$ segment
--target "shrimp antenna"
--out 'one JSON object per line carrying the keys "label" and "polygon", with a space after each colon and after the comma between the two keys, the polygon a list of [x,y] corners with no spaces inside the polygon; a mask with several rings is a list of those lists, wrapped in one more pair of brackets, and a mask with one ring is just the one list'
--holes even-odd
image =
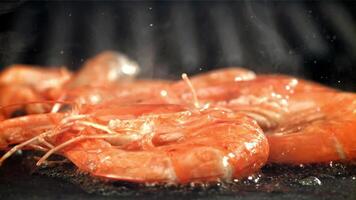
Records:
{"label": "shrimp antenna", "polygon": [[182,78],[186,83],[190,89],[192,93],[193,96],[194,106],[199,109],[201,107],[198,99],[196,91],[193,86],[189,78],[188,79],[188,75],[185,73],[183,73],[182,76]]}

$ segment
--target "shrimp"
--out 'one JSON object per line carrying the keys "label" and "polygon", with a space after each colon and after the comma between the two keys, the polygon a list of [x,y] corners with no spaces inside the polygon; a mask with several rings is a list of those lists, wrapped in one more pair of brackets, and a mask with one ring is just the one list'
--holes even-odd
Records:
{"label": "shrimp", "polygon": [[[213,106],[219,106],[231,109],[237,112],[242,112],[255,119],[265,132],[270,144],[270,151],[269,162],[276,163],[283,163],[296,164],[325,162],[337,160],[349,161],[355,159],[356,146],[354,133],[356,126],[352,125],[356,123],[355,112],[355,103],[356,99],[354,94],[348,94],[330,88],[306,81],[285,76],[275,75],[259,75],[254,79],[246,81],[230,82],[227,81],[223,84],[216,84],[206,85],[202,88],[195,88],[199,100],[208,103]],[[192,93],[183,93],[182,99],[192,99]]]}
{"label": "shrimp", "polygon": [[[0,149],[6,149],[10,147],[10,145],[18,144],[36,137],[42,133],[55,127],[63,117],[64,117],[62,113],[52,113],[48,114],[36,114],[19,117],[11,119],[3,120],[5,121],[0,122]],[[19,147],[16,147],[12,152],[19,150]]]}
{"label": "shrimp", "polygon": [[[214,85],[217,85],[232,82],[236,82],[241,81],[252,80],[256,78],[256,74],[252,71],[246,69],[235,67],[231,67],[229,68],[225,68],[211,71],[193,76],[190,80],[196,89]],[[176,83],[173,86],[176,92],[181,93],[188,88],[186,88],[186,84],[184,81],[180,81]]]}
{"label": "shrimp", "polygon": [[[41,108],[41,104],[30,104],[26,105],[26,103],[37,102],[41,102],[49,100],[60,101],[66,100],[76,102],[77,100],[83,103],[89,103],[94,102],[100,99],[110,99],[117,96],[111,95],[116,83],[120,80],[127,80],[132,78],[138,73],[139,69],[138,65],[134,62],[130,60],[125,56],[115,52],[104,52],[87,61],[79,72],[75,73],[74,75],[63,67],[59,69],[44,69],[39,67],[27,65],[14,65],[10,66],[0,74],[0,91],[7,94],[0,97],[0,106],[4,107],[15,104],[19,106],[13,106],[5,111],[0,118],[4,119],[8,118],[17,110],[23,110],[30,114],[43,113],[49,110],[55,111],[60,108],[60,104],[56,104],[53,108]],[[88,94],[88,90],[92,91],[91,95]],[[98,95],[98,91],[100,91],[101,96]],[[123,89],[121,87],[116,90]],[[108,88],[105,90],[102,88]],[[80,93],[84,91],[84,94]],[[21,104],[26,106],[21,106]]]}
{"label": "shrimp", "polygon": [[22,65],[11,65],[4,70],[0,75],[0,85],[22,85],[32,87],[36,91],[40,92],[44,92],[49,89],[53,88],[60,87],[70,80],[71,74],[65,67],[57,68],[46,69],[38,66]]}
{"label": "shrimp", "polygon": [[[25,104],[28,102],[32,102],[41,101],[45,100],[45,98],[33,89],[31,87],[20,85],[2,85],[4,86],[0,86],[0,93],[5,95],[1,95],[0,100],[0,104],[3,108],[1,114],[2,115],[4,119],[9,118],[17,111],[19,111],[23,109],[27,113],[41,113],[45,112],[44,108],[42,105],[38,104]],[[14,105],[15,106],[10,106],[10,105]]]}
{"label": "shrimp", "polygon": [[265,132],[270,144],[270,151],[269,162],[276,163],[300,164],[321,162],[338,161],[348,161],[356,159],[356,139],[355,135],[356,129],[356,95],[351,93],[341,93],[325,92],[321,93],[301,93],[290,99],[292,110],[288,115],[284,117],[283,121],[277,128]]}
{"label": "shrimp", "polygon": [[85,86],[70,90],[66,94],[65,100],[74,102],[80,104],[87,104],[94,105],[103,103],[107,102],[111,102],[117,104],[129,104],[145,102],[146,103],[169,103],[170,101],[166,95],[167,91],[169,91],[171,82],[167,81],[159,80],[135,80],[137,81],[129,82],[121,81],[116,83],[115,85],[91,86]]}
{"label": "shrimp", "polygon": [[[80,169],[93,175],[110,179],[138,182],[183,183],[194,182],[227,181],[249,175],[263,166],[268,159],[268,141],[255,121],[245,115],[223,110],[191,110],[179,105],[159,104],[121,106],[91,110],[79,114],[86,117],[78,117],[73,114],[64,117],[59,115],[60,123],[56,128],[46,127],[45,132],[52,132],[41,136],[50,144],[46,146],[47,152],[37,163],[41,164],[51,153],[59,153],[65,156]],[[3,161],[15,151],[25,146],[42,144],[37,135],[35,138],[18,145],[8,154],[0,160]],[[29,127],[32,123],[28,120],[23,120]],[[36,128],[36,125],[31,125],[28,129]]]}
{"label": "shrimp", "polygon": [[117,82],[125,79],[127,80],[131,79],[137,75],[140,69],[137,63],[131,60],[127,57],[117,52],[107,51],[95,56],[84,63],[80,70],[68,84],[66,88],[78,88],[78,87],[91,85],[92,86],[97,86],[110,85]]}
{"label": "shrimp", "polygon": [[[141,90],[136,94],[136,98],[143,98],[144,96],[149,94],[148,89],[143,88],[156,88],[163,83],[160,81],[145,81],[144,85],[139,87],[132,87],[134,86],[138,86],[137,81],[133,82],[132,80],[138,73],[140,69],[137,63],[117,52],[107,51],[97,55],[85,62],[79,71],[75,73],[70,81],[66,83],[62,90],[52,90],[51,97],[52,100],[61,101],[70,101],[77,104],[92,104],[92,105],[115,99],[122,98],[130,99],[129,94],[132,94],[132,88],[139,89]],[[53,113],[60,108],[61,104],[55,104],[52,110]],[[129,101],[128,102],[133,103],[136,101]]]}
{"label": "shrimp", "polygon": [[[82,170],[90,173],[95,176],[118,180],[137,182],[161,182],[176,183],[220,181],[228,181],[234,178],[244,177],[254,172],[264,165],[268,156],[268,143],[263,133],[254,121],[244,115],[218,110],[201,110],[196,112],[179,108],[166,105],[135,105],[126,107],[125,111],[132,110],[124,113],[120,108],[117,113],[96,111],[94,115],[96,119],[100,121],[102,125],[108,124],[107,128],[117,134],[109,133],[105,128],[93,131],[86,128],[78,132],[70,131],[60,135],[58,140],[64,155]],[[114,142],[110,140],[124,136],[136,135],[134,140],[127,142]],[[86,124],[93,128],[97,122]]]}
{"label": "shrimp", "polygon": [[[334,91],[334,90],[317,84],[287,76],[277,75],[261,75],[252,79],[235,81],[235,79],[228,80],[221,78],[221,81],[215,81],[210,84],[196,85],[192,82],[192,86],[196,92],[196,98],[203,104],[218,107],[225,107],[236,111],[243,112],[256,119],[261,127],[264,129],[270,129],[277,126],[283,118],[284,114],[288,113],[288,99],[295,94],[302,92],[311,92]],[[179,97],[181,103],[186,104],[190,102],[194,99],[194,96],[190,89],[185,85],[179,83],[172,86],[173,90]],[[205,82],[204,77],[210,77],[208,76],[201,76],[203,82]],[[195,79],[197,83],[200,79],[200,78]],[[231,69],[228,69],[227,73],[229,74]],[[222,70],[218,71],[223,74]],[[218,77],[224,77],[223,75]]]}
{"label": "shrimp", "polygon": [[0,100],[0,106],[3,107],[8,107],[6,106],[17,104],[17,106],[13,106],[10,108],[6,109],[6,111],[2,110],[2,118],[5,119],[10,117],[15,111],[19,110],[23,110],[30,114],[35,113],[43,113],[50,108],[43,107],[39,104],[25,104],[31,102],[41,102],[50,99],[49,96],[50,91],[55,89],[59,90],[71,77],[71,73],[64,68],[56,69],[44,69],[39,67],[26,65],[12,65],[0,74],[0,92],[7,95],[1,95]]}

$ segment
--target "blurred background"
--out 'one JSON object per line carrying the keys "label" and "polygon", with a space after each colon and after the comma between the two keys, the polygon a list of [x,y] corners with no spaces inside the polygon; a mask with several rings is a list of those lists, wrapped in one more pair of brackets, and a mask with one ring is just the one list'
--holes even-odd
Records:
{"label": "blurred background", "polygon": [[142,77],[151,78],[179,78],[182,72],[193,74],[225,66],[242,66],[260,73],[283,73],[309,79],[338,88],[352,91],[356,91],[356,2],[348,1],[261,1],[136,1],[132,2],[104,1],[80,1],[70,2],[62,1],[46,2],[32,1],[6,1],[0,3],[0,67],[3,68],[14,63],[22,63],[49,66],[66,66],[71,69],[78,69],[86,59],[104,50],[116,50],[128,55],[142,66]]}

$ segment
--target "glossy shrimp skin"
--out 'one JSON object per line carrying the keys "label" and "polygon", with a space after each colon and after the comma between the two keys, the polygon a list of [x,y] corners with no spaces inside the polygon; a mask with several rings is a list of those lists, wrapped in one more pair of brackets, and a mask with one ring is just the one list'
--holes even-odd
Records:
{"label": "glossy shrimp skin", "polygon": [[255,121],[243,114],[239,114],[225,109],[213,109],[193,110],[181,105],[159,104],[139,104],[135,105],[98,105],[94,110],[91,105],[73,113],[56,113],[32,115],[6,120],[0,123],[0,129],[2,133],[0,140],[1,149],[5,149],[12,144],[18,144],[2,157],[0,162],[2,162],[17,150],[24,148],[37,149],[47,152],[39,162],[40,165],[50,154],[59,153],[65,156],[81,170],[93,175],[110,179],[138,182],[179,183],[197,182],[226,181],[247,176],[261,168],[267,162],[269,146],[266,138]]}
{"label": "glossy shrimp skin", "polygon": [[38,66],[24,65],[16,64],[18,65],[12,65],[7,67],[0,75],[0,85],[18,85],[27,86],[33,88],[39,92],[43,92],[49,89],[60,87],[67,82],[68,82],[71,77],[71,73],[64,68],[53,68],[47,69]]}
{"label": "glossy shrimp skin", "polygon": [[350,161],[356,159],[356,95],[349,93],[327,93],[304,94],[300,94],[291,99],[292,105],[300,107],[302,104],[304,109],[297,109],[285,117],[284,121],[278,128],[265,132],[269,141],[271,152],[270,150],[269,162],[276,163],[299,164],[336,161]]}
{"label": "glossy shrimp skin", "polygon": [[[258,75],[253,79],[245,81],[226,81],[222,84],[211,83],[211,85],[205,85],[200,88],[198,84],[196,89],[199,100],[204,101],[212,105],[225,107],[233,110],[237,112],[242,112],[250,116],[256,120],[263,129],[268,139],[270,146],[269,162],[276,163],[299,164],[327,162],[339,160],[346,161],[350,161],[355,159],[356,144],[355,137],[356,124],[355,111],[355,95],[346,93],[314,83],[292,77],[277,75]],[[182,99],[192,100],[192,95],[188,92],[181,95]]]}
{"label": "glossy shrimp skin", "polygon": [[64,116],[62,113],[51,113],[47,114],[36,114],[10,119],[5,120],[0,122],[0,149],[4,150],[9,148],[12,145],[18,144],[28,140],[39,135],[45,131],[54,128]]}
{"label": "glossy shrimp skin", "polygon": [[45,68],[37,66],[25,65],[18,64],[9,66],[0,74],[0,93],[5,94],[0,96],[0,106],[7,108],[1,112],[1,119],[7,119],[16,111],[24,111],[29,114],[43,113],[50,110],[47,108],[41,107],[40,104],[29,104],[32,102],[57,101],[61,101],[66,100],[74,102],[87,103],[98,103],[98,100],[105,99],[119,98],[126,95],[127,96],[128,90],[121,92],[125,87],[120,85],[126,85],[132,83],[129,80],[136,75],[139,70],[138,65],[126,57],[116,52],[108,51],[97,55],[86,62],[78,72],[72,74],[65,68]]}
{"label": "glossy shrimp skin", "polygon": [[[154,104],[134,106],[129,109],[133,115],[124,114],[120,108],[113,116],[105,110],[96,112],[95,117],[97,121],[106,124],[115,121],[119,123],[111,129],[118,132],[129,127],[140,130],[142,136],[135,140],[124,143],[115,143],[110,139],[84,139],[87,136],[100,134],[96,132],[91,134],[89,130],[80,132],[85,135],[82,141],[71,144],[61,152],[80,169],[93,175],[118,180],[123,180],[135,182],[155,182],[178,183],[219,181],[224,180],[228,181],[234,178],[240,178],[248,175],[256,171],[265,163],[268,156],[268,142],[256,123],[247,116],[218,110],[207,110],[196,113],[188,110],[177,108],[164,108],[168,105],[159,105],[159,109]],[[62,143],[78,137],[78,132],[70,131],[58,136],[57,142]]]}
{"label": "glossy shrimp skin", "polygon": [[105,51],[87,60],[81,68],[67,85],[68,88],[74,88],[91,85],[92,86],[97,86],[110,85],[118,81],[123,80],[127,80],[131,79],[136,76],[139,71],[139,67],[137,63],[131,60],[124,55],[117,52],[111,51]]}
{"label": "glossy shrimp skin", "polygon": [[64,100],[82,104],[88,104],[92,105],[101,104],[105,103],[110,102],[117,104],[131,104],[144,102],[149,103],[161,103],[170,102],[170,100],[161,92],[169,90],[171,82],[162,80],[138,80],[130,82],[123,81],[119,81],[114,85],[92,86],[86,86],[80,87],[67,91]]}
{"label": "glossy shrimp skin", "polygon": [[[334,91],[336,90],[318,84],[288,76],[278,75],[259,75],[254,78],[246,80],[242,80],[238,77],[236,82],[236,78],[224,79],[222,74],[220,80],[216,80],[210,84],[201,85],[192,83],[194,89],[195,89],[197,98],[201,103],[215,107],[225,107],[239,112],[243,112],[256,119],[261,127],[265,130],[276,127],[282,120],[285,114],[289,113],[289,99],[296,94],[303,92],[305,93],[312,92]],[[193,101],[193,95],[187,86],[179,83],[180,84],[173,85],[174,91],[177,91],[180,101],[185,104]],[[195,79],[196,82],[200,81],[200,78],[204,78],[209,76],[201,76]],[[218,71],[223,74],[224,71]],[[180,87],[177,89],[174,87]]]}
{"label": "glossy shrimp skin", "polygon": [[[226,76],[220,75],[219,80],[215,80],[212,82],[206,82],[205,78],[208,77],[209,71],[206,76],[202,76],[192,77],[192,84],[198,96],[201,101],[209,101],[213,102],[222,101],[227,101],[239,98],[240,97],[252,96],[259,97],[269,97],[274,94],[277,94],[281,96],[288,96],[296,93],[303,92],[330,91],[335,90],[318,84],[293,77],[282,75],[259,75],[253,78],[245,80],[241,79],[239,75],[235,76]],[[192,94],[186,83],[185,84],[179,82],[172,87],[177,90],[183,101],[191,101],[192,97]],[[193,81],[198,82],[205,82],[205,84],[195,84]],[[223,74],[223,71],[219,72]]]}
{"label": "glossy shrimp skin", "polygon": [[71,77],[71,73],[64,68],[58,68],[46,69],[38,66],[22,65],[11,65],[4,70],[0,75],[0,93],[2,94],[0,97],[0,106],[7,109],[2,109],[1,115],[3,119],[11,117],[12,113],[17,110],[24,110],[28,113],[42,113],[49,109],[37,104],[27,104],[30,102],[42,102],[46,100],[50,100],[50,94],[52,90],[56,90],[60,91],[62,87]]}
{"label": "glossy shrimp skin", "polygon": [[[256,74],[252,71],[243,68],[235,67],[227,67],[229,68],[224,68],[202,73],[197,75],[192,76],[190,80],[196,89],[201,88],[210,87],[208,86],[218,85],[231,82],[236,82],[243,81],[252,80],[256,78]],[[176,92],[181,93],[185,91],[187,91],[187,84],[183,81],[179,81],[173,85],[173,89],[174,88]]]}

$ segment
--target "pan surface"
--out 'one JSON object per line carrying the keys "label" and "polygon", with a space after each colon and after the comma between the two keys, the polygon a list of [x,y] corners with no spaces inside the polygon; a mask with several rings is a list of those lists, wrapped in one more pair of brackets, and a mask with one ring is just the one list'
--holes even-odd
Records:
{"label": "pan surface", "polygon": [[294,167],[288,166],[265,166],[260,173],[234,183],[226,183],[210,185],[168,186],[149,186],[119,182],[109,182],[93,178],[88,175],[78,172],[74,166],[68,163],[61,164],[39,168],[34,168],[33,158],[25,154],[23,155],[17,155],[7,161],[0,169],[0,199],[114,199],[130,199],[134,198],[145,199],[239,199],[245,200],[252,199],[339,199],[356,199],[356,168],[352,165],[333,163],[323,165],[301,166]]}

